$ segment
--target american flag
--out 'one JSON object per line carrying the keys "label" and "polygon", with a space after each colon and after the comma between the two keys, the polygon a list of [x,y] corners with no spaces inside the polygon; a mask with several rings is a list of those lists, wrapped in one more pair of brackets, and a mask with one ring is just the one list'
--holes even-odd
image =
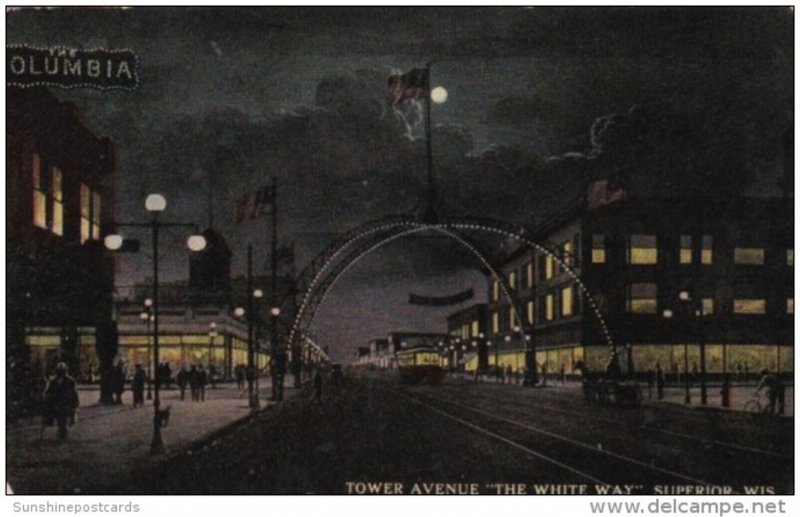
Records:
{"label": "american flag", "polygon": [[270,186],[265,186],[254,192],[249,193],[236,200],[235,207],[235,219],[236,223],[241,223],[247,220],[251,220],[256,219],[268,213],[270,208],[274,205],[275,195],[274,189]]}
{"label": "american flag", "polygon": [[426,94],[429,87],[429,74],[427,69],[415,68],[405,74],[398,74],[390,76],[388,80],[387,101],[389,105],[394,106],[407,99],[412,99]]}

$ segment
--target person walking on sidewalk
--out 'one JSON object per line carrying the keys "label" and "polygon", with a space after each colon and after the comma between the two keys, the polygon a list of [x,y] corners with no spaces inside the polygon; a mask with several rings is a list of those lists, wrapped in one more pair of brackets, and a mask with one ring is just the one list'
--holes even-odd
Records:
{"label": "person walking on sidewalk", "polygon": [[43,395],[46,414],[44,416],[46,424],[51,426],[54,421],[57,427],[57,436],[59,440],[67,440],[67,425],[74,425],[76,408],[80,405],[75,382],[68,374],[68,369],[65,363],[58,363],[55,370],[55,375],[48,381]]}
{"label": "person walking on sidewalk", "polygon": [[112,374],[112,382],[113,392],[115,397],[114,402],[116,404],[122,404],[122,396],[125,390],[126,376],[123,363],[122,362],[118,362]]}
{"label": "person walking on sidewalk", "polygon": [[245,374],[243,365],[237,364],[234,370],[234,374],[236,381],[238,390],[244,390],[244,384]]}
{"label": "person walking on sidewalk", "polygon": [[656,362],[656,380],[657,396],[658,400],[663,400],[664,394],[665,377],[663,369],[661,367],[660,362]]}
{"label": "person walking on sidewalk", "polygon": [[146,374],[141,364],[136,364],[132,382],[133,402],[133,407],[139,407],[144,405],[144,393],[146,378]]}
{"label": "person walking on sidewalk", "polygon": [[207,383],[207,373],[203,365],[201,363],[198,370],[198,400],[202,402],[205,400],[205,387]]}
{"label": "person walking on sidewalk", "polygon": [[176,377],[176,381],[180,392],[180,400],[185,400],[185,393],[187,385],[189,382],[189,374],[185,367],[186,366],[182,366]]}
{"label": "person walking on sidewalk", "polygon": [[197,369],[196,365],[193,364],[190,369],[188,376],[189,383],[191,394],[192,401],[195,402],[199,401],[199,373]]}

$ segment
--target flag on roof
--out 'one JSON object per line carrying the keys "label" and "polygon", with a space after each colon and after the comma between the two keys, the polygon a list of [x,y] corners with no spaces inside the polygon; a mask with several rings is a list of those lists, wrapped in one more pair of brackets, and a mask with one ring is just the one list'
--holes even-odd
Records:
{"label": "flag on roof", "polygon": [[393,75],[388,78],[387,101],[389,105],[394,106],[407,99],[413,99],[427,94],[429,87],[429,74],[428,69],[416,68],[404,74],[399,74]]}
{"label": "flag on roof", "polygon": [[254,192],[249,193],[236,200],[235,207],[235,219],[236,223],[241,223],[247,220],[253,220],[265,215],[274,204],[275,196],[274,189],[270,186],[265,186]]}

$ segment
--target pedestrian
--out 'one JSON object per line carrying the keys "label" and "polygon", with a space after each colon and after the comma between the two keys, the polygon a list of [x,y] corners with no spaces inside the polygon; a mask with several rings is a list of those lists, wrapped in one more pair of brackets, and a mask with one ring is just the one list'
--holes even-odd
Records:
{"label": "pedestrian", "polygon": [[94,374],[93,367],[91,366],[90,365],[86,373],[86,382],[90,385],[94,383]]}
{"label": "pedestrian", "polygon": [[723,377],[720,394],[721,394],[721,401],[722,407],[729,408],[731,405],[731,388],[729,378],[727,374],[724,374]]}
{"label": "pedestrian", "polygon": [[694,383],[695,383],[698,376],[698,367],[696,362],[693,362],[691,372],[691,374],[689,378],[689,383],[691,387]]}
{"label": "pedestrian", "polygon": [[[766,388],[768,396],[768,408],[769,414],[773,415],[776,414],[776,405],[778,404],[779,398],[783,398],[783,385],[778,379],[778,377],[774,375],[767,369],[762,369],[761,372],[762,377],[757,387],[756,393],[760,392],[761,389]],[[782,414],[783,409],[781,406],[779,414]]]}
{"label": "pedestrian", "polygon": [[195,402],[199,401],[199,377],[196,365],[193,364],[190,369],[188,374],[188,378],[191,394],[192,401]]}
{"label": "pedestrian", "polygon": [[202,363],[199,367],[197,375],[198,375],[198,401],[205,401],[205,387],[207,383],[207,373]]}
{"label": "pedestrian", "polygon": [[560,381],[562,385],[565,385],[566,381],[566,367],[565,363],[562,362],[560,368],[559,375]]}
{"label": "pedestrian", "polygon": [[133,402],[133,407],[139,407],[144,405],[144,391],[146,379],[146,374],[140,363],[136,364],[132,382]]}
{"label": "pedestrian", "polygon": [[647,372],[648,399],[652,399],[653,389],[654,384],[655,380],[655,373],[653,369],[649,368]]}
{"label": "pedestrian", "polygon": [[211,389],[216,389],[216,385],[217,371],[216,367],[214,363],[211,363],[209,367],[209,378],[211,385]]}
{"label": "pedestrian", "polygon": [[673,362],[671,366],[672,376],[673,381],[676,385],[680,382],[679,375],[679,368],[677,362]]}
{"label": "pedestrian", "polygon": [[664,373],[659,362],[656,362],[656,382],[657,396],[658,400],[663,400],[664,396],[664,392],[665,378]]}
{"label": "pedestrian", "polygon": [[57,364],[54,376],[48,380],[43,395],[45,411],[44,419],[46,425],[53,425],[54,422],[57,427],[57,436],[59,440],[67,440],[67,426],[74,425],[76,409],[79,405],[79,401],[75,381],[69,376],[66,364],[62,362]]}
{"label": "pedestrian", "polygon": [[243,365],[239,364],[235,368],[234,373],[237,385],[237,389],[242,390],[244,389],[244,380],[245,374]]}
{"label": "pedestrian", "polygon": [[171,376],[172,372],[171,367],[169,362],[165,362],[164,365],[164,380],[166,384],[166,389],[171,389],[171,384],[172,380]]}
{"label": "pedestrian", "polygon": [[512,384],[514,380],[513,375],[513,369],[511,365],[508,365],[506,371],[506,375],[509,384]]}
{"label": "pedestrian", "polygon": [[319,369],[317,369],[314,376],[314,395],[313,400],[315,400],[320,404],[322,404],[322,377],[321,373]]}
{"label": "pedestrian", "polygon": [[547,363],[543,362],[541,366],[542,376],[542,386],[546,386],[547,384]]}
{"label": "pedestrian", "polygon": [[737,376],[737,382],[742,382],[743,378],[743,368],[741,362],[737,362],[736,366]]}
{"label": "pedestrian", "polygon": [[747,362],[745,362],[744,367],[744,379],[745,381],[749,381],[750,379],[750,370],[749,363]]}
{"label": "pedestrian", "polygon": [[114,404],[122,404],[122,397],[125,390],[126,376],[123,363],[120,360],[113,371],[112,382],[114,397]]}
{"label": "pedestrian", "polygon": [[181,369],[176,377],[176,381],[178,385],[180,392],[180,400],[185,400],[185,394],[186,388],[189,382],[189,373],[186,369],[184,365],[182,365]]}

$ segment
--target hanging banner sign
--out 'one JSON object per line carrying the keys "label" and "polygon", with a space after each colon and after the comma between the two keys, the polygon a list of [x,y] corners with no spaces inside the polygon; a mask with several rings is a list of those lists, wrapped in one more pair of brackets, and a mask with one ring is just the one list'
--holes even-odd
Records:
{"label": "hanging banner sign", "polygon": [[458,304],[471,299],[474,297],[474,289],[469,289],[467,290],[453,295],[438,297],[424,296],[413,294],[409,294],[409,304],[426,306],[439,307]]}
{"label": "hanging banner sign", "polygon": [[38,48],[25,45],[9,45],[6,54],[6,70],[7,86],[23,87],[48,86],[67,88],[89,87],[104,90],[120,89],[127,90],[134,90],[138,83],[138,69],[137,56],[132,50],[82,49],[61,47],[47,48]]}

